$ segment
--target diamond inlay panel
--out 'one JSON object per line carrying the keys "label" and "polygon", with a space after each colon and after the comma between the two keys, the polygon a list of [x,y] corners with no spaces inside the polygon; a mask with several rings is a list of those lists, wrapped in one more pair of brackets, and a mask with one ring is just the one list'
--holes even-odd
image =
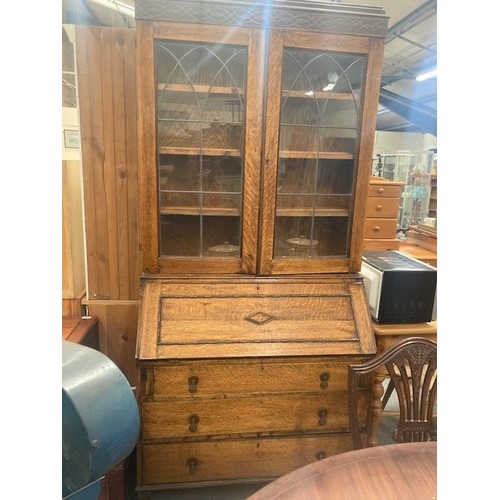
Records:
{"label": "diamond inlay panel", "polygon": [[271,316],[263,312],[258,312],[254,314],[246,317],[245,316],[245,320],[249,321],[258,325],[262,325],[276,319],[274,316]]}

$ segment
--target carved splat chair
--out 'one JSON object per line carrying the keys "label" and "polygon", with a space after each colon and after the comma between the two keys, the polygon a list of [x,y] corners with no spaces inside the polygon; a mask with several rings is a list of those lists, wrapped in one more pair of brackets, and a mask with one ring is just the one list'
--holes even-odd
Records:
{"label": "carved splat chair", "polygon": [[[389,379],[389,388],[393,387],[396,392],[399,405],[399,421],[392,434],[394,442],[409,442],[437,440],[437,432],[433,421],[433,417],[437,395],[437,343],[424,338],[413,337],[403,340],[367,362],[349,366],[349,419],[354,448],[360,448],[368,446],[370,442],[364,434],[375,431],[371,427],[374,421],[372,415],[373,407],[382,410],[382,403],[379,398],[373,396],[373,377],[385,369]],[[367,421],[363,423],[361,415],[367,415]]]}

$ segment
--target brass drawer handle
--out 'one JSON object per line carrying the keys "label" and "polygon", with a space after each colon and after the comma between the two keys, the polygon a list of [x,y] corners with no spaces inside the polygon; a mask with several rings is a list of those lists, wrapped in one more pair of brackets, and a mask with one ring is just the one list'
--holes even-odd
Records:
{"label": "brass drawer handle", "polygon": [[327,413],[328,413],[326,409],[320,409],[318,412],[319,419],[318,424],[319,425],[321,426],[326,425],[326,421]]}
{"label": "brass drawer handle", "polygon": [[317,460],[321,460],[325,458],[326,458],[327,455],[325,451],[320,451],[316,454],[316,458]]}
{"label": "brass drawer handle", "polygon": [[190,393],[194,393],[197,392],[197,385],[199,381],[199,378],[195,376],[192,376],[188,378],[188,383],[189,391]]}
{"label": "brass drawer handle", "polygon": [[383,194],[384,192],[384,188],[382,187],[381,186],[378,190],[378,194]]}
{"label": "brass drawer handle", "polygon": [[196,473],[199,463],[197,459],[197,458],[192,457],[187,460],[187,464],[189,467],[189,473],[192,474]]}
{"label": "brass drawer handle", "polygon": [[328,388],[328,383],[330,376],[328,372],[325,372],[320,375],[320,387],[323,391],[324,390]]}
{"label": "brass drawer handle", "polygon": [[197,425],[199,422],[199,417],[195,414],[188,417],[189,427],[190,432],[197,432]]}
{"label": "brass drawer handle", "polygon": [[383,206],[380,204],[375,207],[377,211],[379,211],[383,209]]}

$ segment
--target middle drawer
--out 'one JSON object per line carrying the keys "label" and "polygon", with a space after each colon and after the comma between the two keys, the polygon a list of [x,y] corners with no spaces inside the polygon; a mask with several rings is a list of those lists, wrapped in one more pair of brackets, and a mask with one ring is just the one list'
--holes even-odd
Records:
{"label": "middle drawer", "polygon": [[400,203],[399,198],[373,198],[369,197],[367,201],[366,213],[366,217],[381,218],[394,218],[397,214],[399,210],[399,205]]}
{"label": "middle drawer", "polygon": [[248,397],[195,398],[191,399],[171,399],[160,401],[143,401],[141,407],[142,441],[222,435],[270,435],[283,432],[336,431],[348,431],[347,390],[336,393],[271,395]]}

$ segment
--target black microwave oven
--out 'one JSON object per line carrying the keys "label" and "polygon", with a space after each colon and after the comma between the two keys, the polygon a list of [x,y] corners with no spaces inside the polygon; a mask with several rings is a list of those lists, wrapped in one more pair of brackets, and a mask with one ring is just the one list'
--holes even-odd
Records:
{"label": "black microwave oven", "polygon": [[380,324],[396,324],[429,322],[435,320],[437,316],[437,268],[393,250],[389,251],[373,251],[363,252],[360,274],[362,274],[365,291],[372,318]]}

